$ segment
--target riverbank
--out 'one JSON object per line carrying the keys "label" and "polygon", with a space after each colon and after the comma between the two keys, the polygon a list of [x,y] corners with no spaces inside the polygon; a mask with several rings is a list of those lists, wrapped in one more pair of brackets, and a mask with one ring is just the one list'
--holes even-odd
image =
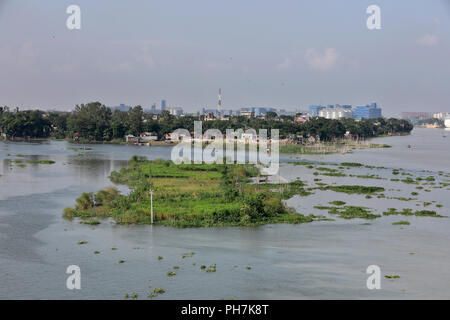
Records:
{"label": "riverbank", "polygon": [[116,139],[109,141],[99,141],[79,140],[79,141],[70,139],[72,140],[67,140],[70,142],[68,143],[79,144],[101,144],[122,145],[127,145],[148,146],[165,146],[170,147],[174,146],[180,142],[176,141],[153,141],[134,143],[124,141],[120,139]]}
{"label": "riverbank", "polygon": [[316,143],[311,145],[293,144],[288,144],[280,146],[280,152],[285,153],[306,154],[310,155],[319,154],[333,154],[338,153],[343,154],[352,152],[354,150],[368,149],[379,148],[391,148],[391,146],[387,144],[379,144],[371,143],[368,141],[346,140],[348,141],[330,142],[324,142]]}
{"label": "riverbank", "polygon": [[[285,153],[309,155],[338,154],[343,154],[350,153],[354,150],[359,150],[379,148],[390,148],[390,145],[386,144],[371,143],[370,140],[359,141],[355,140],[343,140],[335,142],[318,142],[313,144],[307,145],[291,143],[280,145],[280,152]],[[41,143],[47,141],[65,141],[73,145],[108,145],[129,146],[172,147],[180,143],[180,141],[153,141],[142,143],[128,143],[122,140],[118,139],[110,141],[96,141],[65,139],[51,139],[53,138],[31,139],[17,138],[12,140],[6,139],[2,141],[9,142],[20,142]],[[245,143],[245,150],[249,151],[250,143]],[[208,147],[208,143],[203,143],[202,148]],[[226,148],[226,144],[224,142],[224,152]],[[237,150],[237,146],[235,143],[235,150]],[[380,136],[380,138],[385,136]]]}
{"label": "riverbank", "polygon": [[[286,153],[309,154],[311,155],[318,154],[348,153],[358,149],[381,148],[389,148],[392,146],[385,144],[379,144],[371,143],[368,141],[346,140],[345,141],[331,142],[320,142],[309,145],[291,143],[280,145],[280,153]],[[88,142],[71,140],[70,143],[77,144],[106,144],[125,145],[148,146],[153,146],[172,147],[180,143],[182,141],[154,141],[139,143],[128,143],[124,141],[92,141]],[[248,152],[251,144],[247,142],[244,149]],[[208,146],[210,142],[203,142],[202,147],[204,148]],[[224,141],[223,148],[224,152],[226,149],[226,145]],[[237,144],[233,144],[236,151],[237,149]],[[194,145],[194,141],[192,141],[192,145]]]}

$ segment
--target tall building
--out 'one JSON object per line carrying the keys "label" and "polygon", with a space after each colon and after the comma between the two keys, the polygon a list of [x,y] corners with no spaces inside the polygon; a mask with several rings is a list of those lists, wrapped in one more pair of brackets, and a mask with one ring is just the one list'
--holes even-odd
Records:
{"label": "tall building", "polygon": [[162,100],[161,103],[161,111],[165,110],[166,108],[166,100]]}
{"label": "tall building", "polygon": [[339,107],[331,107],[333,108],[328,108],[322,109],[319,111],[318,116],[321,117],[328,119],[330,119],[353,118],[353,113],[351,109]]}
{"label": "tall building", "polygon": [[319,111],[326,108],[324,107],[326,106],[315,105],[311,105],[309,108],[309,109],[311,116],[317,117],[319,115]]}
{"label": "tall building", "polygon": [[154,103],[151,107],[151,112],[152,114],[156,114],[157,113],[156,110],[156,103]]}
{"label": "tall building", "polygon": [[222,100],[222,93],[220,88],[219,87],[218,103],[217,109],[217,113],[219,118],[220,119],[222,115],[221,116]]}
{"label": "tall building", "polygon": [[376,103],[372,103],[371,105],[361,106],[357,106],[353,112],[354,118],[359,119],[368,119],[381,118],[382,116],[382,112],[381,108],[378,108]]}
{"label": "tall building", "polygon": [[168,109],[171,115],[178,116],[183,115],[183,113],[184,113],[182,108],[178,107],[174,107],[169,109]]}

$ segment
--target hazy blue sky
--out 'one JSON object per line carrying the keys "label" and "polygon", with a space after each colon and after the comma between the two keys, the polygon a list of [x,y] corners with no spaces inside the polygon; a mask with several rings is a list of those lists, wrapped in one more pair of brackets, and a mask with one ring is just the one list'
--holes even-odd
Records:
{"label": "hazy blue sky", "polygon": [[[0,105],[48,108],[71,109],[75,104],[97,100],[109,105],[123,103],[148,107],[164,98],[170,106],[180,106],[189,112],[205,106],[216,107],[218,87],[223,89],[225,108],[249,105],[264,105],[290,109],[305,108],[311,104],[365,104],[376,100],[388,115],[395,115],[403,111],[450,111],[450,1],[438,0],[347,0],[343,1],[329,0],[226,0],[153,0],[120,1],[116,0],[16,0],[0,1]],[[366,26],[366,7],[374,3],[381,7],[382,30],[369,31]],[[71,4],[80,5],[82,12],[82,30],[66,29],[66,7]]]}

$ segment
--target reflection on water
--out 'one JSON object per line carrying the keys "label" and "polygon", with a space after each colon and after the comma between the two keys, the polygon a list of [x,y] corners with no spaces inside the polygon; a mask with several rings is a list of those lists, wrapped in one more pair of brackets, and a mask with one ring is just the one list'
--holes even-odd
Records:
{"label": "reflection on water", "polygon": [[[446,279],[450,279],[450,248],[446,245],[450,239],[450,219],[411,217],[411,226],[401,228],[391,223],[404,217],[385,217],[372,221],[372,225],[362,225],[362,220],[341,220],[298,225],[271,225],[253,228],[176,229],[154,226],[117,226],[106,221],[95,227],[61,219],[63,208],[71,205],[82,192],[95,191],[111,184],[108,178],[110,172],[126,166],[129,158],[135,154],[154,158],[170,158],[170,148],[103,145],[89,145],[90,150],[72,150],[66,142],[52,142],[34,143],[0,143],[0,298],[81,299],[122,299],[124,294],[135,292],[145,299],[150,291],[149,286],[164,288],[166,299],[227,299],[375,298],[450,298]],[[450,138],[443,138],[444,130],[416,129],[411,136],[379,138],[375,142],[393,145],[390,149],[360,150],[348,155],[304,156],[282,156],[283,161],[303,159],[332,162],[357,162],[389,168],[404,168],[418,175],[424,170],[448,172],[450,155]],[[324,190],[306,198],[295,197],[287,202],[305,214],[313,213],[315,205],[335,200],[336,195]],[[396,281],[382,280],[382,291],[367,291],[365,269],[372,264],[380,265],[383,274],[398,274],[402,277]],[[389,199],[366,199],[360,196],[339,195],[340,199],[355,205],[364,205],[381,210],[395,204]],[[65,287],[67,265],[80,265],[82,274],[82,291],[69,291]],[[315,178],[304,166],[283,165],[280,174],[289,179],[299,178],[309,181]],[[441,213],[447,215],[450,204],[445,190],[434,189],[429,193],[421,193],[420,201],[435,200],[442,204]],[[359,184],[384,183],[391,196],[402,195],[391,181],[366,181],[360,179]],[[217,264],[217,273],[204,273],[199,266]],[[56,164],[48,165],[27,163],[26,160],[54,160]],[[165,274],[176,265],[181,266],[175,277],[169,278]],[[339,178],[321,176],[326,183],[337,182]],[[196,252],[193,257],[182,259],[183,252]],[[403,202],[402,207],[415,206],[417,202]],[[415,186],[401,186],[409,194]],[[87,245],[77,245],[79,240],[88,241]],[[351,183],[349,179],[338,182]]]}

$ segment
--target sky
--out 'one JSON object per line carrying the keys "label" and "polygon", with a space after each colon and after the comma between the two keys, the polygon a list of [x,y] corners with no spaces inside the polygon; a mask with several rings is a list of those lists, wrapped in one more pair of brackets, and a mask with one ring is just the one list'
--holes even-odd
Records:
{"label": "sky", "polygon": [[[77,104],[99,101],[112,107],[120,104],[150,106],[165,99],[169,107],[182,107],[186,111],[197,111],[204,107],[216,108],[218,89],[222,88],[224,109],[248,106],[267,106],[292,110],[306,110],[310,104],[342,104],[363,105],[377,101],[386,116],[395,116],[405,111],[450,112],[450,0],[345,0],[280,0],[169,0],[68,0],[0,0],[0,104],[12,107],[69,110]],[[69,30],[66,26],[67,6],[77,4],[81,10],[81,30]],[[368,5],[378,5],[381,10],[381,30],[369,30],[366,25]]]}

